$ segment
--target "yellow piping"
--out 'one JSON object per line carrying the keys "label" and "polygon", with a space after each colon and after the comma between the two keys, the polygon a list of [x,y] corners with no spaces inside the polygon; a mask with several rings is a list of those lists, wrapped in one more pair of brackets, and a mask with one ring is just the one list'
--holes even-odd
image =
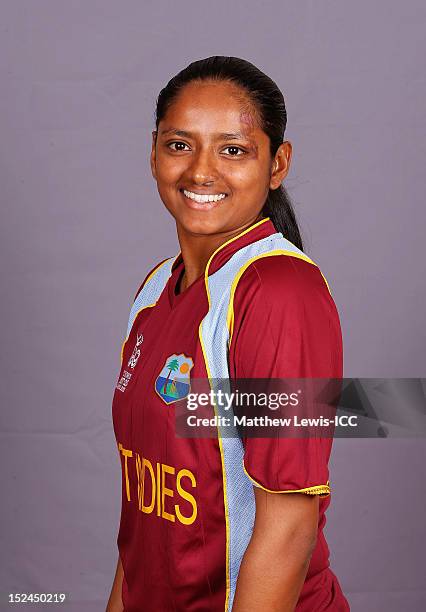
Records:
{"label": "yellow piping", "polygon": [[[149,305],[145,306],[138,310],[135,316],[133,321],[135,321],[139,313],[144,309],[154,307],[156,304],[156,302]],[[122,365],[124,349],[125,345],[127,342],[129,335],[125,340],[122,345],[121,354],[121,365]]]}
{"label": "yellow piping", "polygon": [[247,228],[237,235],[231,238],[219,246],[213,253],[210,257],[206,266],[205,273],[205,277],[208,276],[208,269],[211,262],[215,255],[219,252],[226,246],[236,240],[250,231],[271,219],[267,217],[262,219],[253,225]]}
{"label": "yellow piping", "polygon": [[156,267],[154,268],[145,281],[141,288],[142,291],[142,289],[154,275],[159,269],[169,261],[172,259],[176,259],[177,256],[169,258],[168,258],[162,262]]}
{"label": "yellow piping", "polygon": [[246,469],[243,460],[243,469],[248,478],[257,485],[257,486],[270,493],[301,493],[313,495],[317,494],[322,496],[323,495],[327,496],[330,495],[329,479],[325,485],[318,485],[297,490],[271,490],[264,487],[259,483],[248,473]]}
{"label": "yellow piping", "polygon": [[[224,461],[223,444],[219,429],[218,430],[218,439],[221,458],[222,470],[224,503],[226,540],[226,588],[225,611],[228,610],[230,587],[229,562],[229,546],[230,542],[229,529],[229,518],[227,502],[227,491],[226,474]],[[208,311],[210,311],[211,303],[210,294],[208,284],[208,273],[211,262],[216,254],[226,246],[255,228],[269,220],[269,217],[261,220],[219,246],[210,257],[205,268],[204,278],[206,291],[208,302]],[[210,386],[212,379],[201,331],[203,319],[199,326],[199,338]],[[215,414],[217,415],[216,406],[213,402]]]}
{"label": "yellow piping", "polygon": [[[176,259],[177,255],[173,258],[168,258],[155,267],[152,271],[148,276],[139,291],[138,295],[149,281],[159,269],[171,259]],[[138,310],[134,317],[133,321],[135,321],[140,312],[146,308],[150,308],[155,306],[156,302],[149,305],[145,306]],[[121,350],[121,364],[122,366],[123,358],[124,348],[129,336],[127,336],[122,345]]]}
{"label": "yellow piping", "polygon": [[[295,257],[303,260],[317,267],[318,267],[316,263],[304,254],[295,253],[295,252],[282,249],[277,249],[253,257],[245,262],[245,263],[239,270],[231,286],[230,299],[228,307],[227,318],[226,318],[229,335],[228,346],[230,346],[232,338],[234,321],[234,312],[233,305],[235,292],[239,281],[242,275],[249,266],[256,260],[266,257],[280,255],[285,255]],[[319,270],[325,282],[331,296],[331,293],[329,285],[325,277],[320,270]]]}
{"label": "yellow piping", "polygon": [[[225,518],[226,544],[226,587],[225,612],[228,610],[228,606],[230,589],[229,562],[229,544],[230,540],[229,529],[229,519],[227,503],[227,490],[226,475],[224,461],[224,456],[222,439],[218,428],[218,438],[221,460],[222,469],[223,487],[224,506]],[[199,326],[199,337],[210,386],[212,389],[211,379],[212,379],[204,344],[201,332],[202,320]],[[208,289],[206,286],[209,304],[209,311],[210,309],[210,299]],[[216,406],[213,400],[214,411],[217,416]]]}

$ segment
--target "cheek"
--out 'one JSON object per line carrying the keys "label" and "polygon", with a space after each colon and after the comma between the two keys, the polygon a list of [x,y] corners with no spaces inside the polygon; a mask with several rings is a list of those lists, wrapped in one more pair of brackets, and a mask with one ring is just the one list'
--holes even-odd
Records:
{"label": "cheek", "polygon": [[247,189],[253,190],[255,192],[259,192],[265,190],[265,185],[269,185],[269,175],[267,166],[257,164],[248,164],[243,167],[238,167],[232,170],[227,173],[230,184],[236,189],[242,190]]}
{"label": "cheek", "polygon": [[165,183],[172,182],[180,176],[182,172],[182,164],[178,158],[173,158],[166,156],[162,156],[160,155],[157,160],[157,181],[163,182]]}

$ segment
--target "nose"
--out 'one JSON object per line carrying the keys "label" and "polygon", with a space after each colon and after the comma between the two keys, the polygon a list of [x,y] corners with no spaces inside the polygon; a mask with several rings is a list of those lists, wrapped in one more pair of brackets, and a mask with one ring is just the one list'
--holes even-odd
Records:
{"label": "nose", "polygon": [[190,178],[194,184],[208,184],[216,181],[218,174],[214,154],[207,149],[201,149],[194,154],[191,165],[189,169]]}

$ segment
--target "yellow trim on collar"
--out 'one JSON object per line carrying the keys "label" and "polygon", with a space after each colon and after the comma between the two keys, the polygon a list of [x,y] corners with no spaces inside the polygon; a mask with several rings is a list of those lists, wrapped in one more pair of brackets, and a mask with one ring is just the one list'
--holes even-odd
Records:
{"label": "yellow trim on collar", "polygon": [[267,217],[257,222],[253,225],[247,228],[232,238],[231,238],[219,246],[213,253],[210,257],[207,263],[205,271],[205,277],[208,276],[208,270],[211,262],[217,253],[218,253],[225,247],[244,235],[248,233],[257,227],[269,220],[270,220],[270,217]]}

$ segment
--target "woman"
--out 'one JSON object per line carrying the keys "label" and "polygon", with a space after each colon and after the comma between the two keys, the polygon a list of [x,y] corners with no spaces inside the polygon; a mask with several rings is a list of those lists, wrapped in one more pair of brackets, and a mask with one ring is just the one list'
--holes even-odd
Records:
{"label": "woman", "polygon": [[284,99],[276,84],[249,62],[233,57],[215,56],[192,63],[171,80],[158,96],[150,166],[162,201],[175,220],[181,253],[158,264],[146,277],[135,297],[122,354],[122,365],[113,402],[113,419],[123,476],[121,521],[118,537],[119,561],[107,611],[146,612],[184,612],[217,611],[250,612],[283,611],[313,612],[350,610],[329,564],[328,549],[322,531],[330,494],[327,465],[331,447],[331,439],[225,438],[218,429],[216,438],[176,438],[175,417],[176,404],[188,395],[192,379],[241,378],[342,377],[342,347],[338,314],[325,280],[317,266],[303,253],[300,233],[287,195],[281,184],[290,169],[291,143],[283,140],[286,123]]}

